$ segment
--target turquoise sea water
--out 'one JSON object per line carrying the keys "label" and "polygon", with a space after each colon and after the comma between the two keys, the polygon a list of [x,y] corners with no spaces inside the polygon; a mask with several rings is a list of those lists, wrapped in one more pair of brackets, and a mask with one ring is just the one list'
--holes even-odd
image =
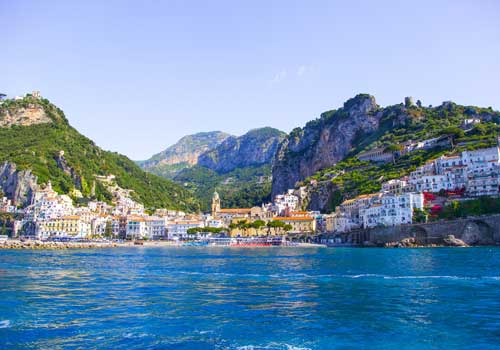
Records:
{"label": "turquoise sea water", "polygon": [[402,249],[198,248],[158,248],[135,247],[96,250],[36,251],[0,251],[0,349],[190,349],[238,349],[242,350],[275,349],[500,349],[500,248],[439,249]]}

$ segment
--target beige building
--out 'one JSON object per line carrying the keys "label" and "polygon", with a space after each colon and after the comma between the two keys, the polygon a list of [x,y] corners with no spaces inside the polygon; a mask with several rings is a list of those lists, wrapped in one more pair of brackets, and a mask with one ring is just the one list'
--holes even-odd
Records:
{"label": "beige building", "polygon": [[299,216],[295,217],[276,217],[272,220],[284,222],[282,223],[292,225],[292,229],[288,232],[293,233],[316,233],[316,221],[313,217],[307,216]]}
{"label": "beige building", "polygon": [[82,238],[86,237],[91,234],[91,227],[90,223],[81,220],[80,216],[75,215],[71,215],[53,219],[46,221],[41,221],[38,226],[38,235],[42,237],[56,236],[69,237],[75,237]]}

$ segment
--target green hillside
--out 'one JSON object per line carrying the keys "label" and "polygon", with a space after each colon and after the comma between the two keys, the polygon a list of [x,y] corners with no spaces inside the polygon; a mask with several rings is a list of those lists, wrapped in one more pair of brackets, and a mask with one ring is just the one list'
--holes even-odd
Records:
{"label": "green hillside", "polygon": [[197,165],[182,171],[173,179],[194,192],[199,199],[203,210],[209,210],[211,197],[214,191],[218,191],[224,208],[251,207],[269,201],[271,197],[271,166],[267,165],[251,167],[239,168],[224,174],[220,174],[213,170],[202,166]]}
{"label": "green hillside", "polygon": [[[44,111],[50,118],[52,122],[21,126],[15,125],[0,127],[0,162],[8,161],[16,164],[18,169],[31,169],[38,178],[38,184],[45,183],[50,180],[55,190],[61,193],[69,193],[75,188],[81,191],[85,198],[93,198],[110,201],[111,196],[100,182],[95,181],[95,175],[103,175],[114,174],[118,185],[123,188],[132,189],[134,198],[149,208],[163,207],[193,211],[199,209],[199,204],[191,193],[173,182],[145,172],[131,160],[120,154],[102,150],[93,141],[82,135],[75,129],[70,126],[62,111],[45,99],[38,100],[28,97],[22,100],[16,101],[8,100],[0,108],[0,121],[5,120],[7,115],[14,115],[21,113],[27,108]],[[64,151],[64,157],[68,166],[74,171],[71,175],[64,171],[56,160],[61,150]],[[21,115],[21,119],[27,118]]]}
{"label": "green hillside", "polygon": [[[482,108],[471,106],[462,106],[451,102],[447,102],[437,107],[426,107],[397,105],[380,109],[381,117],[379,126],[375,131],[368,133],[359,133],[354,140],[352,149],[345,158],[333,166],[322,169],[297,184],[298,186],[316,183],[329,185],[329,195],[327,206],[319,208],[327,212],[332,210],[343,200],[355,197],[360,194],[372,193],[380,190],[382,181],[403,177],[428,161],[444,154],[450,154],[461,151],[489,147],[497,145],[497,137],[500,132],[500,113],[494,111],[490,108]],[[375,148],[381,148],[387,150],[399,150],[404,142],[411,141],[420,141],[444,135],[450,136],[451,145],[425,150],[416,150],[396,158],[394,162],[382,164],[359,160],[357,157],[361,152]],[[466,118],[478,118],[482,122],[463,130],[460,126]],[[336,119],[344,117],[339,113],[333,113],[322,118]],[[313,193],[318,191],[312,188]]]}

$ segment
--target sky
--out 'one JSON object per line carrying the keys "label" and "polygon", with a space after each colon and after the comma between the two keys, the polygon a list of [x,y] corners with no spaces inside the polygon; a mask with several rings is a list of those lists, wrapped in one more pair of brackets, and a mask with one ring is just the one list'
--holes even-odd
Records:
{"label": "sky", "polygon": [[459,104],[500,107],[500,1],[435,0],[431,1],[274,1],[268,0],[214,1],[136,1],[0,0],[0,91],[12,97],[36,90],[64,110],[71,124],[103,148],[125,154],[135,160],[145,159],[174,143],[182,136],[201,131],[219,130],[240,135],[253,128],[271,126],[287,132],[319,116],[322,112],[341,107],[344,101],[360,93],[371,93],[382,106],[401,103],[406,95],[427,105],[452,100]]}

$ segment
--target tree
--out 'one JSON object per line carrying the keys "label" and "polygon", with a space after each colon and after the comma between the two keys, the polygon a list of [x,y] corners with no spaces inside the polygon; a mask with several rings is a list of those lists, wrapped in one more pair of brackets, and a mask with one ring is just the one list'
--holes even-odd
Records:
{"label": "tree", "polygon": [[454,146],[454,141],[459,138],[464,137],[465,133],[464,130],[463,130],[458,127],[454,126],[450,126],[443,129],[440,133],[442,135],[447,135],[451,137],[452,146]]}
{"label": "tree", "polygon": [[259,229],[267,224],[262,220],[258,219],[260,220],[255,220],[255,221],[251,223],[251,227],[258,230]]}
{"label": "tree", "polygon": [[418,208],[414,208],[413,215],[414,221],[419,223],[423,223],[427,222],[427,214],[422,210]]}
{"label": "tree", "polygon": [[113,236],[112,227],[112,222],[108,220],[106,223],[105,229],[104,236],[109,238]]}
{"label": "tree", "polygon": [[488,132],[488,127],[484,124],[476,124],[474,127],[475,132],[476,132],[480,135],[486,135]]}

